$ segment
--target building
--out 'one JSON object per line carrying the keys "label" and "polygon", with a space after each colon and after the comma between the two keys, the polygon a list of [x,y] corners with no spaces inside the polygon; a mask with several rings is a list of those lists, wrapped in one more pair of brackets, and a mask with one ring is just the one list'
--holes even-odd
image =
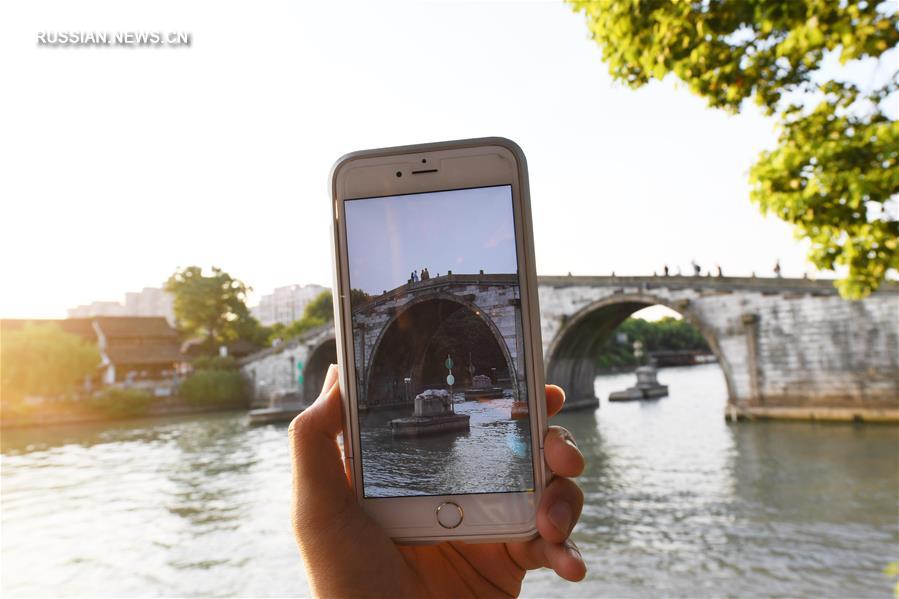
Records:
{"label": "building", "polygon": [[181,344],[176,330],[162,316],[146,317],[98,317],[91,319],[101,357],[102,381],[106,384],[144,380],[155,380],[172,378],[188,359],[181,351]]}
{"label": "building", "polygon": [[302,317],[306,306],[316,297],[328,288],[316,284],[302,285],[295,284],[276,288],[273,293],[261,297],[259,304],[251,309],[253,315],[263,326],[270,326],[276,323],[287,325]]}
{"label": "building", "polygon": [[95,379],[105,384],[170,379],[189,362],[189,357],[182,353],[180,340],[176,330],[161,316],[142,317],[98,316],[90,318],[71,318],[63,320],[28,320],[6,319],[0,320],[0,335],[23,329],[28,323],[57,325],[63,331],[77,335],[92,343],[96,343],[101,359]]}
{"label": "building", "polygon": [[175,322],[173,307],[174,296],[160,288],[146,287],[139,292],[129,292],[125,294],[125,309],[124,316],[164,316],[169,324],[174,326]]}
{"label": "building", "polygon": [[145,287],[139,292],[129,292],[125,294],[124,302],[104,301],[98,301],[68,309],[67,314],[69,318],[88,318],[102,316],[163,316],[170,325],[174,326],[175,322],[173,307],[173,296],[161,288]]}
{"label": "building", "polygon": [[67,310],[67,315],[69,319],[83,319],[98,316],[123,316],[125,311],[125,307],[121,302],[107,301],[96,301],[89,304],[83,304],[71,309]]}

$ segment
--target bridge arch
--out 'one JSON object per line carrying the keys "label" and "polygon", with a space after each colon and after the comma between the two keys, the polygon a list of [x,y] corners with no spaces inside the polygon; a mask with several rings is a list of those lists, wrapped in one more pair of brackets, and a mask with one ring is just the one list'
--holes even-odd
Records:
{"label": "bridge arch", "polygon": [[625,294],[617,294],[597,300],[582,308],[567,318],[548,346],[545,354],[547,382],[562,386],[572,400],[571,405],[586,404],[596,401],[593,383],[596,376],[595,357],[601,345],[623,321],[638,310],[654,305],[661,305],[676,311],[688,322],[697,328],[709,345],[716,358],[724,376],[730,402],[734,402],[736,395],[731,364],[722,350],[716,331],[703,320],[698,312],[692,308],[689,302],[683,300],[675,301],[653,294],[641,292]]}
{"label": "bridge arch", "polygon": [[[516,398],[519,390],[517,383],[519,374],[514,360],[509,350],[508,341],[488,313],[478,305],[462,297],[449,293],[439,291],[413,298],[399,308],[380,329],[375,342],[372,347],[363,375],[364,387],[364,403],[371,405],[382,403],[376,395],[371,394],[372,387],[384,363],[381,354],[391,342],[391,338],[400,332],[405,340],[416,345],[415,349],[407,353],[404,360],[400,363],[401,370],[421,374],[424,367],[424,359],[430,348],[431,339],[443,323],[440,318],[432,319],[432,326],[420,330],[416,337],[409,329],[414,318],[420,322],[428,309],[435,309],[440,316],[441,307],[449,309],[448,316],[460,310],[464,310],[482,324],[495,343],[495,348],[507,368]],[[459,355],[454,372],[459,373],[464,372],[464,361]],[[409,359],[410,354],[414,354],[414,360]]]}
{"label": "bridge arch", "polygon": [[329,365],[337,363],[336,342],[335,337],[331,336],[321,341],[310,350],[302,371],[303,378],[302,397],[307,404],[311,404],[318,395],[322,387]]}

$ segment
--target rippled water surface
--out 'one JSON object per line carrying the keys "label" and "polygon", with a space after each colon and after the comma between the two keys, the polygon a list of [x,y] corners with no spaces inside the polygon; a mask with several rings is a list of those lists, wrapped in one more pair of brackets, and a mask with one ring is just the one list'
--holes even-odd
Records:
{"label": "rippled water surface", "polygon": [[[890,596],[890,582],[881,570],[899,556],[897,527],[899,480],[899,428],[892,426],[767,422],[727,425],[723,420],[724,382],[716,365],[660,371],[660,380],[671,386],[671,396],[651,403],[603,404],[597,412],[568,413],[553,420],[573,430],[590,463],[581,481],[588,502],[574,535],[589,565],[588,580],[579,584],[562,583],[545,571],[530,573],[523,591],[528,596]],[[289,467],[284,425],[249,428],[242,413],[188,418],[144,420],[116,424],[2,432],[1,590],[3,596],[92,595],[115,596],[193,595],[298,596],[309,594],[288,525]],[[633,374],[597,378],[600,396],[632,384]]]}
{"label": "rippled water surface", "polygon": [[367,497],[386,497],[406,495],[435,495],[533,490],[533,470],[530,447],[529,420],[513,420],[511,416],[513,401],[511,397],[481,401],[464,401],[464,393],[456,393],[454,405],[455,414],[469,416],[469,431],[449,431],[439,435],[424,437],[394,438],[389,424],[392,419],[411,416],[409,409],[372,411],[362,416],[360,426],[361,433],[364,483]]}

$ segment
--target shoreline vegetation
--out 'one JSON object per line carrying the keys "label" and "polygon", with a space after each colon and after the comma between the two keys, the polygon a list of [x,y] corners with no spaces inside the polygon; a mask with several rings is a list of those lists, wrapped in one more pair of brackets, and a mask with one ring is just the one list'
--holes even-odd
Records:
{"label": "shoreline vegetation", "polygon": [[107,411],[81,406],[73,406],[68,402],[57,402],[68,404],[55,406],[51,409],[25,414],[11,412],[8,408],[0,409],[0,430],[60,425],[97,423],[146,418],[187,415],[214,412],[242,411],[247,409],[247,402],[242,402],[229,404],[199,405],[187,403],[180,398],[154,398],[154,402],[145,411],[135,412],[127,410],[117,411]]}
{"label": "shoreline vegetation", "polygon": [[3,393],[3,400],[0,404],[0,429],[30,427],[47,425],[112,421],[135,418],[248,409],[250,404],[250,394],[233,358],[208,357],[195,360],[194,371],[176,386],[174,395],[158,398],[150,389],[133,386],[116,385],[106,387],[91,393],[77,392],[70,388],[53,395],[48,394],[35,401],[20,393],[11,393],[8,387]]}
{"label": "shoreline vegetation", "polygon": [[[642,360],[634,355],[634,344],[639,343],[645,355],[652,359],[654,353],[675,352],[692,352],[711,356],[713,352],[707,342],[698,329],[685,320],[671,317],[665,317],[655,321],[649,321],[638,318],[627,318],[609,335],[597,352],[596,361],[597,371],[602,374],[610,374],[632,371],[642,364]],[[659,368],[667,365],[660,361]]]}

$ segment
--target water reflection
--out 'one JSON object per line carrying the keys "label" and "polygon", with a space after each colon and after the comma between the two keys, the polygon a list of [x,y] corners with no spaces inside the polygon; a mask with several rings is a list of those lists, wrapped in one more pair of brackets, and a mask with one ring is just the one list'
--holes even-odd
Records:
{"label": "water reflection", "polygon": [[[619,404],[604,402],[596,414],[562,414],[553,421],[571,429],[590,460],[582,482],[588,502],[574,535],[589,565],[588,584],[565,586],[565,596],[741,596],[778,595],[883,596],[889,594],[889,581],[882,573],[883,566],[897,557],[897,485],[899,437],[895,426],[767,422],[727,425],[722,418],[726,391],[717,365],[661,370],[660,380],[671,387],[671,397],[652,402]],[[631,383],[632,374],[597,378],[597,393],[602,397]],[[542,571],[526,581],[525,593],[539,595],[552,584],[552,576]]]}
{"label": "water reflection", "polygon": [[[223,415],[123,423],[111,428],[87,427],[81,430],[23,431],[4,437],[2,504],[3,595],[95,595],[106,596],[259,594],[262,588],[275,595],[295,595],[307,592],[288,527],[289,470],[284,427],[248,428],[244,414]],[[271,568],[279,573],[273,580]]]}
{"label": "water reflection", "polygon": [[514,400],[510,397],[480,401],[465,401],[463,393],[456,393],[455,413],[470,416],[470,429],[423,437],[394,438],[390,428],[391,419],[409,416],[409,409],[391,410],[375,410],[362,414],[360,422],[363,466],[366,494],[371,497],[519,491],[533,488],[533,476],[527,419],[514,420],[510,417]]}
{"label": "water reflection", "polygon": [[[660,380],[671,387],[672,396],[651,403],[603,404],[598,412],[563,414],[553,420],[572,429],[589,463],[580,481],[588,502],[574,536],[590,566],[586,582],[568,585],[545,571],[529,574],[523,593],[532,596],[890,596],[890,581],[880,571],[897,556],[897,490],[899,486],[899,428],[894,426],[761,422],[727,425],[722,418],[726,392],[718,366],[661,370]],[[308,596],[289,526],[290,471],[285,426],[249,428],[242,413],[71,427],[58,427],[2,432],[0,595],[7,596]],[[601,396],[632,384],[632,375],[596,379]],[[514,453],[514,445],[504,444],[503,451]]]}

